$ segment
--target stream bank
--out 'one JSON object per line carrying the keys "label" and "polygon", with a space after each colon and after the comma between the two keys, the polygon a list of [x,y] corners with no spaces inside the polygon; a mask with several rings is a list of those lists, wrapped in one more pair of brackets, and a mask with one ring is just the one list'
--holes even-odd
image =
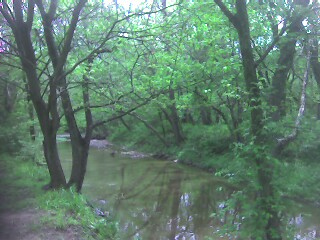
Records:
{"label": "stream bank", "polygon": [[52,224],[47,224],[43,223],[43,219],[50,219],[50,212],[39,209],[37,202],[37,196],[45,193],[40,189],[46,182],[47,179],[40,174],[34,174],[39,167],[33,165],[29,162],[22,161],[13,156],[6,154],[0,154],[1,161],[0,162],[0,200],[1,204],[0,211],[0,239],[11,240],[54,240],[58,239],[73,240],[77,240],[82,239],[81,235],[81,231],[80,227],[70,226],[64,229],[58,229]]}
{"label": "stream bank", "polygon": [[[190,239],[229,239],[231,232],[236,236],[238,232],[233,230],[240,226],[229,226],[225,224],[238,218],[232,208],[227,207],[228,201],[236,189],[224,178],[216,177],[212,174],[199,169],[182,164],[177,164],[172,161],[155,160],[151,155],[141,158],[135,158],[121,152],[133,153],[133,157],[137,153],[110,144],[104,148],[96,145],[96,141],[91,147],[88,162],[87,172],[83,187],[83,192],[95,206],[113,216],[119,223],[120,239],[177,239],[181,238]],[[297,239],[310,240],[309,236],[316,236],[319,231],[320,215],[319,211],[311,206],[294,204],[291,209],[287,201],[285,213],[289,218],[288,227],[297,230]],[[72,162],[70,144],[66,142],[59,145],[65,172],[69,172]],[[149,238],[155,235],[159,238]],[[226,231],[226,227],[232,228]],[[230,235],[221,234],[226,232]]]}

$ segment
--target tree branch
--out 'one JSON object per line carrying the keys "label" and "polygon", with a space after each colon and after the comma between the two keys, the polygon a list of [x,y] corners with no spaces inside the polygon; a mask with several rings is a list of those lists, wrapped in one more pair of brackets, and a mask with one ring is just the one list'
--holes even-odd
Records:
{"label": "tree branch", "polygon": [[29,0],[28,3],[27,21],[26,22],[28,30],[29,33],[32,29],[32,27],[34,16],[34,9],[35,5],[34,0]]}
{"label": "tree branch", "polygon": [[145,102],[141,103],[134,107],[126,111],[121,111],[117,113],[121,113],[120,114],[107,119],[102,121],[96,122],[98,123],[93,124],[92,129],[93,129],[108,122],[110,122],[123,117],[124,116],[125,116],[133,112],[139,108],[145,105],[153,99],[147,99]]}
{"label": "tree branch", "polygon": [[54,17],[56,13],[58,1],[56,0],[52,0],[50,4],[50,5],[49,9],[48,14],[51,19],[54,18]]}
{"label": "tree branch", "polygon": [[[99,52],[105,45],[110,38],[113,31],[117,25],[118,24],[131,18],[135,16],[141,16],[149,14],[154,14],[162,11],[164,9],[160,9],[160,10],[146,12],[138,13],[133,13],[126,16],[122,18],[115,21],[114,22],[110,28],[108,32],[101,43],[85,57],[80,60],[72,66],[69,70],[65,71],[63,75],[59,76],[60,77],[56,80],[59,81],[59,79],[63,78],[70,74],[80,65],[94,55],[99,53]],[[166,9],[175,6],[179,5],[180,3],[176,4],[173,4],[165,8]]]}
{"label": "tree branch", "polygon": [[307,45],[308,50],[307,51],[307,63],[306,70],[304,74],[304,77],[302,85],[301,97],[300,102],[300,106],[297,117],[295,122],[295,126],[291,134],[283,138],[277,139],[277,144],[275,148],[273,153],[275,156],[279,156],[286,146],[291,142],[296,139],[296,138],[298,134],[300,125],[305,112],[306,104],[306,91],[308,82],[310,67],[311,51]]}
{"label": "tree branch", "polygon": [[71,22],[69,28],[67,32],[65,41],[59,59],[57,67],[56,67],[53,75],[54,79],[58,78],[59,76],[62,72],[63,68],[65,65],[70,49],[71,44],[74,34],[77,25],[81,10],[82,10],[85,5],[87,1],[88,0],[80,0],[79,2],[74,9],[72,16]]}
{"label": "tree branch", "polygon": [[[3,4],[2,8],[0,5],[0,11],[3,16],[8,23],[11,29],[14,29],[15,25],[14,18],[13,14],[7,3],[3,3]],[[4,9],[6,8],[7,10]]]}
{"label": "tree branch", "polygon": [[272,50],[279,41],[281,36],[285,33],[288,28],[289,27],[283,27],[281,30],[281,31],[273,40],[269,46],[265,51],[259,58],[256,62],[255,60],[255,67],[257,67],[262,63]]}
{"label": "tree branch", "polygon": [[140,117],[140,116],[133,112],[132,112],[130,113],[129,114],[129,115],[134,117],[140,121],[149,129],[156,135],[163,144],[167,147],[169,146],[165,139],[164,139],[154,127],[145,120]]}
{"label": "tree branch", "polygon": [[16,0],[14,1],[13,2],[13,8],[15,15],[16,23],[17,21],[18,25],[21,25],[23,22],[23,18],[22,5],[22,1],[20,0]]}
{"label": "tree branch", "polygon": [[234,26],[235,27],[237,28],[237,24],[238,26],[236,15],[231,12],[221,0],[214,0],[214,1],[218,6],[224,14]]}

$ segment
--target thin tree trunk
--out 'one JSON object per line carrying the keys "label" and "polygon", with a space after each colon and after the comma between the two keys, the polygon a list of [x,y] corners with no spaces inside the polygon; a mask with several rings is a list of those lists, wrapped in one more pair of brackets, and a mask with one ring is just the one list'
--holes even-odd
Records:
{"label": "thin tree trunk", "polygon": [[200,113],[203,126],[204,125],[212,125],[211,109],[210,107],[205,106],[201,106],[200,109]]}
{"label": "thin tree trunk", "polygon": [[32,141],[35,141],[36,133],[35,127],[34,124],[34,120],[35,118],[34,113],[34,109],[32,104],[31,97],[29,92],[29,88],[27,82],[25,78],[25,76],[23,76],[23,79],[25,83],[25,90],[27,94],[26,100],[27,104],[27,109],[29,117],[29,118],[31,121],[29,128],[29,134],[31,138]]}
{"label": "thin tree trunk", "polygon": [[154,127],[145,120],[141,118],[141,117],[134,113],[129,114],[134,117],[140,121],[149,129],[154,133],[163,144],[167,147],[169,146],[166,141],[158,132]]}
{"label": "thin tree trunk", "polygon": [[173,114],[170,115],[165,109],[161,108],[162,111],[169,122],[171,126],[172,132],[173,132],[176,144],[179,145],[184,141],[184,139],[181,134],[180,128],[179,117],[175,118],[176,115],[177,117],[177,113],[175,107],[172,107],[175,109],[170,108],[171,112],[173,109]]}

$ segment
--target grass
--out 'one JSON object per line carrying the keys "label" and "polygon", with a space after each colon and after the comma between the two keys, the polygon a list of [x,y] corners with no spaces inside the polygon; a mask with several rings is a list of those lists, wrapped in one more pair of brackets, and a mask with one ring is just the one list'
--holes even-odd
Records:
{"label": "grass", "polygon": [[2,197],[6,199],[0,206],[0,210],[11,209],[18,212],[19,210],[32,207],[44,212],[40,222],[43,227],[49,226],[57,229],[66,230],[70,228],[80,233],[83,239],[117,239],[117,234],[118,228],[117,223],[110,218],[104,218],[97,216],[92,208],[88,206],[85,196],[78,194],[72,189],[67,190],[65,189],[44,192],[41,187],[49,182],[47,168],[44,166],[38,166],[32,161],[28,160],[24,157],[14,156],[3,152],[0,156],[0,186],[2,190]]}
{"label": "grass", "polygon": [[[36,201],[35,196],[41,193],[41,187],[47,179],[44,169],[37,169],[37,167],[26,161],[22,161],[20,158],[13,156],[9,154],[4,153],[0,155],[0,179],[1,177],[0,185],[3,196],[8,200],[1,204],[1,209],[6,209],[19,210],[31,205],[35,205]],[[25,200],[23,201],[16,201],[16,199],[21,199],[22,195]]]}
{"label": "grass", "polygon": [[66,229],[71,226],[80,226],[83,232],[84,236],[88,239],[116,239],[117,231],[118,231],[117,224],[111,219],[96,216],[92,208],[87,205],[87,202],[84,196],[75,192],[74,189],[63,189],[55,191],[50,191],[38,196],[39,203],[40,208],[47,210],[51,215],[42,219],[43,223],[52,224],[52,223],[59,229]]}

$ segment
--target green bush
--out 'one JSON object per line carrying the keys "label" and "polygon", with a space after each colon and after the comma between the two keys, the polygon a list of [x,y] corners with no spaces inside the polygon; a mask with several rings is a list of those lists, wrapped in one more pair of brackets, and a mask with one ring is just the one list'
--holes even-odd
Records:
{"label": "green bush", "polygon": [[[140,122],[133,126],[130,131],[123,126],[118,126],[112,129],[111,133],[110,140],[115,143],[123,144],[127,147],[131,148],[135,147],[142,151],[147,152],[157,152],[166,151],[166,147],[164,145],[149,129],[145,127],[143,123]],[[167,140],[169,144],[173,139],[172,135],[168,133]]]}
{"label": "green bush", "polygon": [[184,162],[196,165],[202,167],[208,168],[215,166],[216,164],[220,165],[218,162],[224,161],[225,159],[224,155],[230,153],[230,146],[233,141],[229,133],[227,126],[222,124],[210,126],[198,125],[194,126],[192,125],[184,127],[184,131],[186,136],[186,141],[179,155],[179,159],[180,159]]}

